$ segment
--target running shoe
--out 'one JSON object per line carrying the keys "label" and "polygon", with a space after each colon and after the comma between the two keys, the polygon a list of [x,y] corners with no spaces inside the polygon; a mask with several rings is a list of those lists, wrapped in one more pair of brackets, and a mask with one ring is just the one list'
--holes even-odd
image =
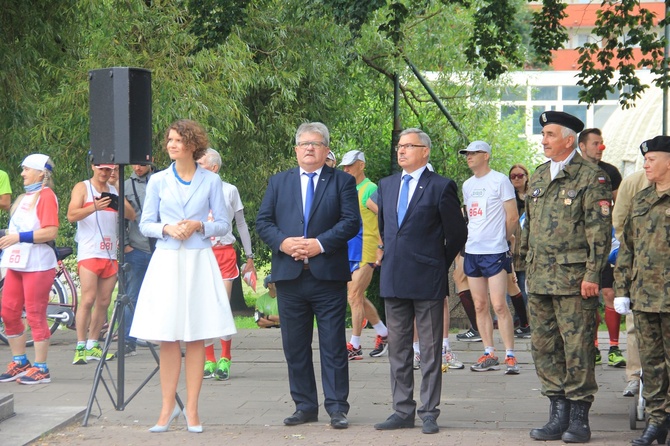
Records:
{"label": "running shoe", "polygon": [[51,382],[49,370],[43,371],[37,367],[31,367],[24,376],[18,378],[17,382],[20,384],[26,385],[43,384]]}
{"label": "running shoe", "polygon": [[531,333],[529,325],[525,327],[519,327],[514,330],[514,334],[516,338],[526,338],[526,339],[531,337]]}
{"label": "running shoe", "polygon": [[627,385],[623,392],[623,396],[626,397],[634,397],[638,395],[640,388],[640,382],[637,378],[632,380],[628,381]]}
{"label": "running shoe", "polygon": [[356,360],[363,360],[362,347],[358,346],[360,347],[358,349],[354,348],[352,344],[351,343],[347,343],[348,359],[349,361]]}
{"label": "running shoe", "polygon": [[73,359],[73,364],[78,365],[80,365],[87,364],[86,351],[85,346],[81,345],[78,345],[75,350],[74,361]]}
{"label": "running shoe", "polygon": [[505,363],[507,368],[505,374],[510,375],[515,375],[519,374],[519,368],[517,364],[516,358],[513,356],[506,356]]}
{"label": "running shoe", "polygon": [[602,358],[601,354],[599,350],[596,350],[595,359],[595,365],[599,365],[602,364]]}
{"label": "running shoe", "polygon": [[[93,348],[85,350],[86,360],[96,360],[100,361],[102,358],[103,351],[99,344],[93,346]],[[106,358],[107,361],[112,360],[116,357],[113,353],[107,353]]]}
{"label": "running shoe", "polygon": [[488,354],[484,354],[478,359],[477,363],[470,367],[471,371],[480,372],[498,370],[500,369],[498,357]]}
{"label": "running shoe", "polygon": [[382,356],[387,353],[388,348],[387,337],[383,337],[377,334],[375,344],[375,348],[368,354],[372,357],[378,357]]}
{"label": "running shoe", "polygon": [[456,354],[451,351],[452,350],[447,350],[443,349],[442,356],[442,371],[443,373],[447,372],[447,369],[464,369],[464,364],[457,359]]}
{"label": "running shoe", "polygon": [[18,379],[27,374],[27,373],[32,366],[29,361],[25,365],[21,365],[12,360],[8,365],[7,371],[0,376],[0,382],[10,382]]}
{"label": "running shoe", "polygon": [[136,345],[134,344],[126,343],[125,346],[125,357],[137,356]]}
{"label": "running shoe", "polygon": [[479,332],[471,328],[466,332],[456,335],[457,340],[467,342],[481,342],[482,340],[481,336],[480,336]]}
{"label": "running shoe", "polygon": [[612,346],[609,348],[608,359],[608,366],[616,367],[618,368],[626,366],[626,361],[621,351],[618,346]]}
{"label": "running shoe", "polygon": [[205,364],[204,369],[204,373],[203,378],[205,379],[209,379],[214,377],[215,372],[217,364],[216,362],[212,361],[206,361]]}
{"label": "running shoe", "polygon": [[414,353],[413,364],[413,369],[416,370],[420,369],[421,359],[419,351]]}
{"label": "running shoe", "polygon": [[230,379],[230,372],[231,360],[227,358],[222,357],[216,364],[216,369],[214,373],[214,378],[219,381],[224,381]]}

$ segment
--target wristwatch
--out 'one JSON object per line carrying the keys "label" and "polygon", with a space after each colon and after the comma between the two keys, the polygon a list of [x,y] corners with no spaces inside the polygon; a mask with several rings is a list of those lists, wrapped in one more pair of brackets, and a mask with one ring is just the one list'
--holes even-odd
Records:
{"label": "wristwatch", "polygon": [[253,254],[247,254],[246,257],[248,259],[252,259],[252,261],[255,257],[256,256],[252,253]]}
{"label": "wristwatch", "polygon": [[384,251],[384,247],[385,249],[384,245],[380,245],[382,244],[378,245],[377,244],[377,248],[383,251]]}

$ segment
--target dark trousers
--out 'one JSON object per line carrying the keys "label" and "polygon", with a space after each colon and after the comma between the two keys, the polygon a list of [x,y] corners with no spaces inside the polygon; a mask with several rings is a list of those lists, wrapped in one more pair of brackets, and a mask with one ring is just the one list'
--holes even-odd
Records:
{"label": "dark trousers", "polygon": [[349,392],[348,358],[346,345],[345,320],[347,301],[347,287],[346,282],[318,280],[306,269],[297,279],[289,281],[280,281],[276,283],[279,314],[280,316],[283,348],[288,367],[290,391],[297,410],[309,412],[318,412],[318,400],[312,354],[312,342],[315,316],[319,337],[322,385],[324,392],[324,407],[327,413],[340,412],[348,413],[349,407],[347,400]]}
{"label": "dark trousers", "polygon": [[[391,385],[394,409],[397,415],[404,419],[413,419],[416,411],[421,419],[426,416],[438,417],[442,382],[441,360],[443,325],[443,300],[422,300],[391,298],[384,298],[388,330],[388,343]],[[414,323],[415,316],[420,346],[422,380],[420,390],[422,407],[417,411],[414,396],[413,345]]]}

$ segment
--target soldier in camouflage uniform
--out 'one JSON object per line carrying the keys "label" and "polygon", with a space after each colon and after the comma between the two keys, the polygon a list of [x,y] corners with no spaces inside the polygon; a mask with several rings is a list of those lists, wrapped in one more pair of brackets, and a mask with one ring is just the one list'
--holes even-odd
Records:
{"label": "soldier in camouflage uniform", "polygon": [[619,313],[626,313],[628,309],[632,309],[638,334],[638,342],[644,382],[643,392],[648,423],[642,436],[631,442],[636,445],[650,445],[655,440],[664,444],[668,432],[666,421],[670,407],[669,389],[670,385],[669,371],[670,357],[670,266],[670,136],[658,136],[642,143],[640,147],[645,159],[644,166],[646,177],[653,184],[637,193],[633,198],[632,205],[624,224],[615,272],[615,291],[617,296],[624,296],[615,298],[615,307]]}
{"label": "soldier in camouflage uniform", "polygon": [[609,178],[595,165],[585,160],[576,152],[577,134],[585,126],[578,118],[563,112],[547,111],[540,116],[543,137],[542,142],[545,155],[550,161],[538,167],[530,179],[526,205],[526,220],[521,239],[521,252],[526,254],[532,353],[543,394],[550,399],[550,419],[544,427],[531,430],[530,437],[539,440],[562,440],[566,442],[588,442],[590,438],[588,413],[598,388],[595,379],[594,346],[600,275],[609,254],[611,242],[610,234],[611,222],[610,208],[612,193]]}

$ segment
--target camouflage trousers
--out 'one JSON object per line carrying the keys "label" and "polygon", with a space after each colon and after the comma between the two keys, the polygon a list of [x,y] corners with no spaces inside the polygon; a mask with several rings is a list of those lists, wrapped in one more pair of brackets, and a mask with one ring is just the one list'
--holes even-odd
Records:
{"label": "camouflage trousers", "polygon": [[565,396],[568,400],[593,402],[598,386],[595,379],[595,357],[596,313],[598,305],[598,297],[584,299],[580,296],[557,296],[529,293],[528,297],[531,332],[531,349],[537,375],[542,385],[542,394],[548,397],[555,396]]}
{"label": "camouflage trousers", "polygon": [[639,351],[643,375],[643,396],[645,400],[645,410],[649,418],[649,423],[661,427],[665,422],[667,414],[670,409],[669,379],[670,359],[670,313],[654,313],[634,311],[635,325],[637,329]]}

